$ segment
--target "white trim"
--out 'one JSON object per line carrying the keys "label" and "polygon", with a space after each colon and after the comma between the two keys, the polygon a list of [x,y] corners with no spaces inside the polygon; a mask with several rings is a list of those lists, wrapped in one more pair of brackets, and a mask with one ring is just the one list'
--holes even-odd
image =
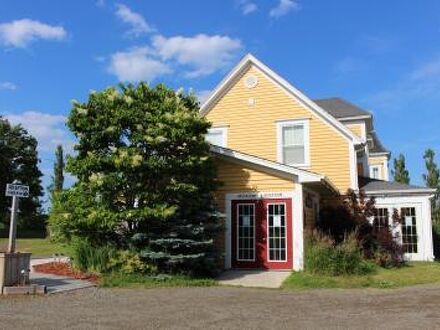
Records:
{"label": "white trim", "polygon": [[[267,205],[266,214],[266,228],[267,232],[266,245],[266,258],[267,262],[287,262],[288,260],[288,255],[289,251],[288,244],[289,243],[287,237],[288,219],[287,204],[284,202],[269,202],[265,205]],[[270,243],[269,228],[269,205],[284,205],[284,209],[285,213],[284,215],[285,219],[285,229],[284,233],[285,245],[285,256],[284,260],[271,260],[270,257],[270,253],[269,248],[270,250],[269,241]],[[293,215],[292,213],[291,226],[293,225]],[[292,239],[293,241],[293,236]]]}
{"label": "white trim", "polygon": [[349,151],[350,179],[351,187],[354,191],[358,191],[359,189],[358,181],[357,164],[357,158],[355,148],[353,144],[349,144]]}
{"label": "white trim", "polygon": [[[254,203],[237,203],[236,206],[236,213],[237,219],[235,219],[236,223],[236,259],[237,261],[250,262],[255,262],[256,260],[256,208],[256,204]],[[239,223],[238,219],[239,213],[238,214],[239,206],[242,205],[252,205],[253,209],[253,240],[254,244],[253,247],[253,258],[251,259],[240,259],[239,256]]]}
{"label": "white trim", "polygon": [[292,232],[293,264],[293,268],[295,271],[299,271],[303,270],[304,266],[304,227],[303,199],[303,190],[302,185],[298,185],[294,188],[297,188],[293,191],[292,206]]}
{"label": "white trim", "polygon": [[384,156],[388,157],[390,156],[390,152],[369,152],[369,155],[371,158]]}
{"label": "white trim", "polygon": [[213,133],[214,134],[219,133],[219,131],[222,135],[222,145],[219,147],[227,147],[227,145],[228,137],[227,139],[228,133],[228,126],[215,126],[217,127],[213,127],[209,128],[207,134]]}
{"label": "white trim", "polygon": [[308,167],[311,165],[310,160],[310,135],[309,120],[298,120],[294,120],[282,121],[277,121],[277,161],[280,163],[285,164],[284,160],[283,157],[283,128],[298,125],[302,125],[304,129],[304,160],[305,162],[301,164],[286,164],[290,166],[304,167]]}
{"label": "white trim", "polygon": [[302,93],[260,61],[251,54],[247,54],[228,74],[217,86],[207,99],[201,106],[200,110],[202,116],[206,116],[209,112],[217,99],[222,96],[224,91],[234,82],[235,78],[240,76],[240,74],[252,64],[254,65],[269,78],[284,89],[289,94],[312,111],[319,117],[324,120],[343,135],[347,140],[355,144],[362,144],[361,140],[339,121]]}
{"label": "white trim", "polygon": [[420,196],[431,197],[431,194],[435,193],[436,189],[426,188],[416,188],[418,189],[396,190],[390,190],[368,191],[364,191],[365,194],[369,196],[374,195],[374,196],[391,197],[398,197],[404,195],[410,195],[407,197],[410,197],[415,196],[413,197]]}
{"label": "white trim", "polygon": [[346,117],[338,118],[339,121],[351,121],[365,119],[370,119],[373,117],[370,115],[358,115],[360,116],[356,116]]}

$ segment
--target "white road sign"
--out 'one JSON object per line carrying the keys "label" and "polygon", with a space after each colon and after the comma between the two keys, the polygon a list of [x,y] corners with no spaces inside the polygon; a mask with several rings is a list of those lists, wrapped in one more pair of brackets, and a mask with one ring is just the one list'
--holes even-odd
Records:
{"label": "white road sign", "polygon": [[7,184],[6,189],[6,194],[4,195],[12,197],[15,196],[24,198],[29,197],[29,186],[24,185],[12,184]]}

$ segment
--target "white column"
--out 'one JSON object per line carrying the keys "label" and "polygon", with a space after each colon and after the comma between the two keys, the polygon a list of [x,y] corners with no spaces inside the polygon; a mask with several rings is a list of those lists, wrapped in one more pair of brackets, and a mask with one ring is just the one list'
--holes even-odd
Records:
{"label": "white column", "polygon": [[292,203],[293,229],[292,238],[293,236],[293,270],[298,271],[303,270],[304,266],[304,232],[303,227],[304,223],[303,214],[303,188],[301,184],[295,184]]}

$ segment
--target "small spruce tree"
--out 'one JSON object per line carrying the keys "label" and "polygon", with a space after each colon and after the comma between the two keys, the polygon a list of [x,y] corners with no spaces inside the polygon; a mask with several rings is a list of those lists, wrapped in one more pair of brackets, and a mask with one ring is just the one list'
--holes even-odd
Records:
{"label": "small spruce tree", "polygon": [[410,183],[410,179],[408,170],[406,168],[405,158],[403,154],[399,154],[399,156],[398,157],[394,159],[394,169],[392,170],[392,174],[394,178],[394,181],[397,182],[401,183],[408,184]]}

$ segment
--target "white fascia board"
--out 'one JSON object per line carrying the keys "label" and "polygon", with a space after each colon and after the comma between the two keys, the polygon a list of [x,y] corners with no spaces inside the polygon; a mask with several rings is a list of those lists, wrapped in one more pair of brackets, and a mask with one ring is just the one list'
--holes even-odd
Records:
{"label": "white fascia board", "polygon": [[317,115],[326,121],[338,131],[347,139],[354,144],[362,144],[362,140],[354,134],[343,124],[320,107],[314,102],[284,79],[252,55],[248,53],[231,71],[220,83],[215,89],[214,91],[201,107],[201,115],[204,116],[208,113],[212,104],[219,96],[222,92],[234,79],[241,72],[249,65],[253,64],[259,68],[267,77],[284,88],[288,92],[310,109]]}
{"label": "white fascia board", "polygon": [[349,121],[355,121],[365,119],[370,119],[373,117],[370,115],[358,115],[360,116],[356,116],[348,117],[338,118],[339,121],[344,121],[342,122]]}
{"label": "white fascia board", "polygon": [[378,196],[391,196],[389,197],[397,196],[395,197],[402,196],[412,196],[416,197],[419,196],[423,196],[431,198],[434,197],[434,193],[436,192],[436,189],[426,188],[427,189],[422,189],[400,190],[389,190],[371,191],[367,191],[369,192],[364,191],[365,194],[369,196],[371,195]]}

